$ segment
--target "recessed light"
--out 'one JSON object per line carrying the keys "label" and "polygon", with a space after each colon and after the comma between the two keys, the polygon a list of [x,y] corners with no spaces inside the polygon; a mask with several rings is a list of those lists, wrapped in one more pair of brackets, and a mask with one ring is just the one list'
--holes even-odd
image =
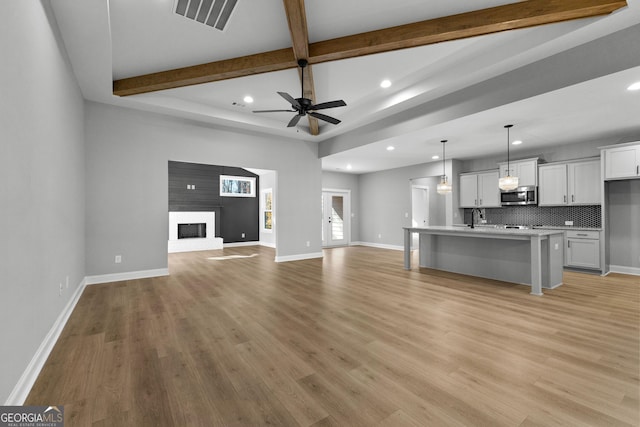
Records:
{"label": "recessed light", "polygon": [[246,95],[248,96],[245,96],[243,100],[245,101],[243,102],[249,103],[253,103],[254,101],[254,99],[250,96]]}
{"label": "recessed light", "polygon": [[519,145],[523,143],[524,142],[520,140],[516,140],[512,142],[512,145]]}
{"label": "recessed light", "polygon": [[385,149],[388,151],[392,151],[395,150],[395,147],[393,146],[389,146]]}
{"label": "recessed light", "polygon": [[640,90],[640,81],[632,84],[627,88],[629,91],[633,91]]}
{"label": "recessed light", "polygon": [[387,88],[391,86],[391,81],[387,79],[385,79],[380,83],[380,87],[385,88]]}
{"label": "recessed light", "polygon": [[352,169],[352,165],[351,164],[347,164],[346,168],[347,170],[351,170]]}
{"label": "recessed light", "polygon": [[433,155],[432,158],[434,160],[436,160],[440,158],[439,155]]}

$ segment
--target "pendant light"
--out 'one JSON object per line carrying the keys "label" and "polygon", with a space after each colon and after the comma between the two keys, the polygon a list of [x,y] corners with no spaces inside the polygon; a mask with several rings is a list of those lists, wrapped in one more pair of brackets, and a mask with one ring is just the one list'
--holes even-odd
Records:
{"label": "pendant light", "polygon": [[437,186],[436,190],[438,194],[445,195],[452,192],[452,185],[448,181],[445,170],[445,144],[448,140],[442,140],[443,154],[442,158],[443,160],[443,174],[440,182]]}
{"label": "pendant light", "polygon": [[499,178],[499,188],[502,190],[512,190],[518,187],[519,181],[518,176],[511,176],[509,152],[510,139],[509,134],[510,128],[514,126],[510,124],[504,126],[507,130],[507,165],[506,176]]}

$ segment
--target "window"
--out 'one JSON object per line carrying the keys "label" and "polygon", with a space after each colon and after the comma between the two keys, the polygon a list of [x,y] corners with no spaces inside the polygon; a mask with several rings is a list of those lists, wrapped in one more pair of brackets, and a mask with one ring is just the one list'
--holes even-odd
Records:
{"label": "window", "polygon": [[262,230],[265,232],[272,232],[274,224],[273,211],[273,192],[270,188],[261,191],[261,200],[262,222]]}

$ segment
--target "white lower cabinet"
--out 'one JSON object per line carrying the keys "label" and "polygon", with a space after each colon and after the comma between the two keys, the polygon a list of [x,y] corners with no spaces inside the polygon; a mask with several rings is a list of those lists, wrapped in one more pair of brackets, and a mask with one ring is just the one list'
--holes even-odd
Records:
{"label": "white lower cabinet", "polygon": [[600,269],[600,231],[572,231],[567,230],[565,233],[565,266],[572,267],[594,269]]}

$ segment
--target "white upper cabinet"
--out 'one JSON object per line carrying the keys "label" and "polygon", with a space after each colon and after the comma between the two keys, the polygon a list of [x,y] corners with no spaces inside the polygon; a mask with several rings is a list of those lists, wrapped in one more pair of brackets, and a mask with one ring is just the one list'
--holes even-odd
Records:
{"label": "white upper cabinet", "polygon": [[498,184],[499,172],[496,170],[486,172],[463,174],[460,175],[460,197],[459,202],[461,208],[486,207],[500,207],[500,201]]}
{"label": "white upper cabinet", "polygon": [[538,206],[563,205],[567,204],[567,168],[566,164],[555,164],[551,165],[544,165],[539,167]]}
{"label": "white upper cabinet", "polygon": [[632,143],[628,144],[622,144],[619,146],[610,147],[602,149],[602,153],[605,163],[605,179],[619,179],[636,178],[640,177],[640,143]]}
{"label": "white upper cabinet", "polygon": [[539,190],[538,205],[543,206],[580,205],[595,205],[601,203],[600,161],[596,159],[589,160],[545,165],[539,167]]}
{"label": "white upper cabinet", "polygon": [[522,160],[512,161],[507,164],[507,162],[499,163],[500,177],[507,176],[508,172],[507,169],[510,169],[510,175],[519,177],[519,186],[538,186],[538,158],[531,158]]}

